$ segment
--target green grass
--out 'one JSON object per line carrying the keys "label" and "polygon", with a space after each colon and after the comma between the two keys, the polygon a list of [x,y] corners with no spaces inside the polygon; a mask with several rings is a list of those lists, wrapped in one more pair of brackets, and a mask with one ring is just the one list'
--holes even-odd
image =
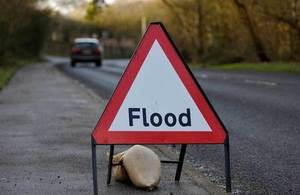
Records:
{"label": "green grass", "polygon": [[267,72],[281,72],[296,73],[300,73],[300,63],[279,62],[278,62],[275,62],[271,63],[240,63],[228,64],[224,64],[209,66],[208,67],[212,69],[222,70],[239,71],[248,71]]}
{"label": "green grass", "polygon": [[23,60],[19,60],[19,59],[17,60],[7,60],[3,63],[1,63],[0,68],[0,89],[1,91],[4,87],[13,76],[16,72],[18,70],[24,66],[24,65],[29,64],[30,64],[36,61],[35,59]]}

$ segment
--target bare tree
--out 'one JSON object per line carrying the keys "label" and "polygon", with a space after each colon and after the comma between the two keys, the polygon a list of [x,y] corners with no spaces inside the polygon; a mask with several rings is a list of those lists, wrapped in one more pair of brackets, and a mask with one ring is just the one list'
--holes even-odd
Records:
{"label": "bare tree", "polygon": [[[196,0],[190,1],[190,6],[187,2],[174,1],[166,0],[162,0],[162,1],[169,9],[173,14],[173,15],[181,26],[182,26],[182,29],[186,35],[185,37],[187,37],[190,39],[190,43],[193,44],[193,47],[196,51],[196,61],[199,61],[204,52],[204,34],[203,9],[202,0]],[[194,17],[196,21],[188,17],[186,13],[191,13],[196,17]],[[189,21],[191,21],[195,22],[195,25],[191,25]],[[192,9],[191,6],[192,4]]]}
{"label": "bare tree", "polygon": [[249,32],[255,48],[255,51],[259,59],[264,62],[269,62],[270,60],[266,52],[262,42],[256,30],[256,25],[255,21],[251,16],[251,14],[245,3],[243,3],[239,0],[233,0],[234,3],[238,9],[238,10],[243,21]]}
{"label": "bare tree", "polygon": [[275,1],[270,4],[263,4],[259,7],[261,7],[260,12],[264,15],[270,20],[278,24],[284,24],[288,26],[290,30],[289,31],[289,35],[291,40],[290,45],[291,51],[292,49],[291,55],[291,59],[295,60],[299,59],[300,41],[300,21],[299,19],[300,15],[299,11],[300,7],[300,1],[298,0],[288,0],[286,1]]}

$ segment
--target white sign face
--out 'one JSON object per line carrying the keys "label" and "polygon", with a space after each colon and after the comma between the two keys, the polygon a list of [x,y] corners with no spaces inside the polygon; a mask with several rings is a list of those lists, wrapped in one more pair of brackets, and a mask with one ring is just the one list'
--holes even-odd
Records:
{"label": "white sign face", "polygon": [[158,42],[155,40],[137,75],[108,131],[195,131],[208,132],[212,131],[205,119],[174,69]]}

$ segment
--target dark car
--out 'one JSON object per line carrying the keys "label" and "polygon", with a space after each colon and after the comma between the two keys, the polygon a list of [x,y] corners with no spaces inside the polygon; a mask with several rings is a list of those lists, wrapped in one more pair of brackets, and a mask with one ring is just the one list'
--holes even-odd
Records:
{"label": "dark car", "polygon": [[76,63],[79,62],[94,62],[98,68],[99,67],[102,65],[102,48],[98,40],[99,39],[91,38],[76,38],[74,42],[71,51],[71,66],[74,67],[75,67]]}

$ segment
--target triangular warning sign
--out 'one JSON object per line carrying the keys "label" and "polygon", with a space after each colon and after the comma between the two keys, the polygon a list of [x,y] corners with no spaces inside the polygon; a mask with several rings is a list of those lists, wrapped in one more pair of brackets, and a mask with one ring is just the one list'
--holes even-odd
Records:
{"label": "triangular warning sign", "polygon": [[179,143],[224,143],[227,133],[222,123],[218,117],[195,79],[188,68],[180,57],[175,47],[161,23],[152,23],[148,28],[119,82],[103,113],[92,134],[93,137],[97,144],[156,144]]}

